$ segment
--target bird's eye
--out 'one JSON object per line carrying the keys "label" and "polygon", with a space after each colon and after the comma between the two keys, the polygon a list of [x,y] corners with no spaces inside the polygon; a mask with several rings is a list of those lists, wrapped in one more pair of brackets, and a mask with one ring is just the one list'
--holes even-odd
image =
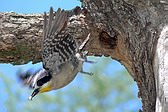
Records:
{"label": "bird's eye", "polygon": [[37,82],[37,86],[42,86],[44,83],[40,80],[38,81]]}
{"label": "bird's eye", "polygon": [[44,77],[37,81],[37,86],[41,86],[46,83],[51,79],[51,75],[48,75]]}

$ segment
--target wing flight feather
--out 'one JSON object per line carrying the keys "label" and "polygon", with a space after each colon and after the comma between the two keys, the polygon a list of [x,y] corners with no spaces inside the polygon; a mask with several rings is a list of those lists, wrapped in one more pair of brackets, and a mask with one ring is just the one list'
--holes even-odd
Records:
{"label": "wing flight feather", "polygon": [[44,17],[43,36],[43,55],[42,53],[43,61],[43,67],[48,70],[56,72],[59,72],[60,70],[60,66],[75,56],[77,50],[76,47],[76,43],[73,37],[69,34],[67,29],[64,27],[67,25],[68,15],[66,11],[60,9],[60,7],[54,14],[51,6],[49,16],[48,22],[46,13],[44,13]]}

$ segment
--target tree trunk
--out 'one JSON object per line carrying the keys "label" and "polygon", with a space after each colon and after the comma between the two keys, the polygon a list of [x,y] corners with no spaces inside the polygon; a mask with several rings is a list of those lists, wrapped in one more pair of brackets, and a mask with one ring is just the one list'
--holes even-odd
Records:
{"label": "tree trunk", "polygon": [[[89,51],[89,55],[103,55],[110,56],[115,59],[122,63],[136,82],[139,88],[139,95],[142,99],[143,107],[143,112],[163,112],[167,112],[168,104],[168,83],[166,74],[168,74],[168,60],[165,58],[168,57],[168,37],[168,15],[168,2],[163,0],[162,1],[156,0],[124,0],[80,0],[85,8],[81,10],[79,7],[77,7],[69,12],[69,19],[67,27],[72,30],[72,35],[80,42],[85,39],[88,33],[92,33],[91,34],[89,42],[84,48]],[[41,61],[41,55],[42,25],[43,17],[42,19],[42,14],[36,15],[17,14],[12,12],[13,13],[0,13],[0,62],[4,63],[23,64],[32,61],[35,63]]]}

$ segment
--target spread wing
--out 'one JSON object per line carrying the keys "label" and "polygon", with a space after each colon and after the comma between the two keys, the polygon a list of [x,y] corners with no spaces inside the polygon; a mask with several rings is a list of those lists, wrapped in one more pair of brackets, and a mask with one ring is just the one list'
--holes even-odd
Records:
{"label": "spread wing", "polygon": [[33,89],[34,88],[37,86],[35,85],[40,86],[41,86],[45,83],[51,79],[51,75],[49,74],[48,73],[45,69],[40,69],[42,70],[36,70],[33,74],[33,72],[29,70],[25,72],[21,72],[21,70],[19,70],[17,71],[18,77],[21,82],[24,86],[27,86]]}
{"label": "spread wing", "polygon": [[56,72],[56,73],[60,71],[60,69],[61,65],[68,61],[74,57],[77,51],[76,43],[72,36],[69,34],[65,27],[67,25],[68,15],[66,11],[59,9],[58,8],[57,12],[53,13],[53,10],[51,6],[50,10],[49,17],[48,21],[47,18],[46,13],[44,13],[43,34],[43,55],[42,53],[43,61],[43,67],[47,70]]}

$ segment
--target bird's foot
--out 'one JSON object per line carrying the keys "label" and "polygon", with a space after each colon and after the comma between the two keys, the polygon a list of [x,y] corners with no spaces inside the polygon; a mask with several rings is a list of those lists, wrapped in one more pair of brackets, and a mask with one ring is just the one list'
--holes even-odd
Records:
{"label": "bird's foot", "polygon": [[80,73],[90,75],[91,76],[95,74],[91,72],[86,72],[82,70],[81,69]]}

